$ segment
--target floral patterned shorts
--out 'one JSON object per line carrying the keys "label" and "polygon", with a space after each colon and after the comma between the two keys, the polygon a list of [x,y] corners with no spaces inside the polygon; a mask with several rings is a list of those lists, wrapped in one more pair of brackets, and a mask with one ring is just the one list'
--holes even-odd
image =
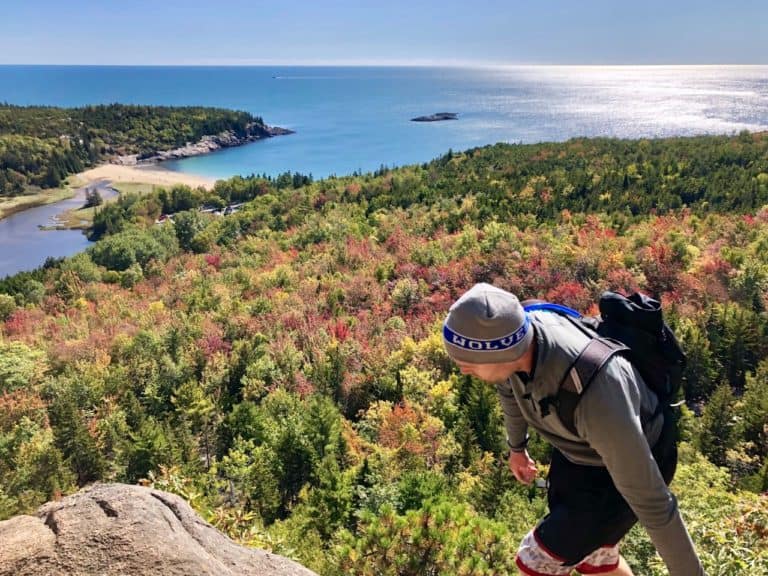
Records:
{"label": "floral patterned shorts", "polygon": [[601,574],[615,570],[619,563],[619,544],[599,548],[585,557],[578,564],[568,564],[561,558],[549,551],[541,542],[534,529],[525,536],[518,550],[516,561],[517,565],[521,572],[529,576],[569,576],[574,569],[581,574]]}

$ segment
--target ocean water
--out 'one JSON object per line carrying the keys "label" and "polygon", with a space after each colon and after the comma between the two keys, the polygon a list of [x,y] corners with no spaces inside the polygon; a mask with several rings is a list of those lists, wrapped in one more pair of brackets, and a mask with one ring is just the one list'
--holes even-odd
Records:
{"label": "ocean water", "polygon": [[[427,161],[452,149],[456,151],[497,142],[561,141],[576,136],[655,137],[768,130],[768,66],[666,66],[576,67],[542,66],[463,69],[449,68],[323,67],[72,67],[0,66],[0,100],[16,104],[40,104],[67,106],[112,102],[166,105],[201,105],[243,109],[263,117],[267,123],[296,130],[296,135],[275,138],[205,156],[164,164],[170,169],[221,178],[239,174],[277,174],[290,170],[321,177]],[[458,112],[459,120],[429,123],[411,123],[410,118],[436,112]]]}
{"label": "ocean water", "polygon": [[[498,142],[524,143],[565,140],[575,136],[652,137],[707,134],[732,134],[744,130],[768,130],[768,66],[507,67],[467,69],[445,68],[320,67],[84,67],[0,66],[0,101],[23,105],[77,106],[113,102],[158,105],[204,105],[246,110],[262,117],[269,124],[293,129],[297,133],[163,165],[169,169],[219,178],[242,175],[296,171],[321,177],[429,161],[451,149],[455,151]],[[84,249],[89,242],[77,232],[41,232],[37,226],[48,224],[57,207],[51,206],[0,221],[0,277],[43,264],[47,256],[66,256]],[[410,122],[410,118],[437,112],[457,112],[459,120],[429,123]]]}

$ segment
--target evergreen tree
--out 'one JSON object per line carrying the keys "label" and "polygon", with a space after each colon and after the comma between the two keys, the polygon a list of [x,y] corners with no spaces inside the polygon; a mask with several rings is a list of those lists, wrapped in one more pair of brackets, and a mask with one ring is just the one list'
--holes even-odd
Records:
{"label": "evergreen tree", "polygon": [[699,431],[697,439],[697,445],[700,451],[713,463],[719,466],[726,466],[726,451],[734,446],[734,413],[733,409],[734,399],[732,390],[729,384],[725,383],[718,386],[705,407],[699,425]]}

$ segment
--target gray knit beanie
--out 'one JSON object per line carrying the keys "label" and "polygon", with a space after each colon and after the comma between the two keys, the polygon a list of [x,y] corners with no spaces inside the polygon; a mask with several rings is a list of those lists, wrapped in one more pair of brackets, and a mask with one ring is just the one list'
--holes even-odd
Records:
{"label": "gray knit beanie", "polygon": [[453,360],[478,364],[511,362],[521,357],[529,346],[533,336],[533,331],[528,317],[516,296],[508,292],[486,283],[478,283],[464,294],[451,306],[443,327],[443,336],[446,349]]}

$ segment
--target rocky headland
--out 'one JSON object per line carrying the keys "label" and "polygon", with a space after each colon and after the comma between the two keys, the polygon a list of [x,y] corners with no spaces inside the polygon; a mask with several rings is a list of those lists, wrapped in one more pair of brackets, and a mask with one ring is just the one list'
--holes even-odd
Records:
{"label": "rocky headland", "polygon": [[214,135],[208,135],[201,138],[198,142],[188,143],[182,147],[165,151],[159,151],[149,156],[145,156],[137,154],[118,156],[112,159],[112,163],[126,166],[149,165],[169,160],[176,160],[210,153],[225,148],[239,146],[259,140],[276,136],[293,134],[294,131],[283,128],[264,125],[257,123],[248,124],[244,135],[239,135],[230,130]]}
{"label": "rocky headland", "polygon": [[247,548],[238,545],[201,519],[183,499],[176,495],[143,487],[118,484],[98,484],[58,501],[45,504],[32,516],[22,515],[0,522],[0,576],[153,576],[161,574],[165,576],[318,576],[313,572],[289,559],[260,550]]}

